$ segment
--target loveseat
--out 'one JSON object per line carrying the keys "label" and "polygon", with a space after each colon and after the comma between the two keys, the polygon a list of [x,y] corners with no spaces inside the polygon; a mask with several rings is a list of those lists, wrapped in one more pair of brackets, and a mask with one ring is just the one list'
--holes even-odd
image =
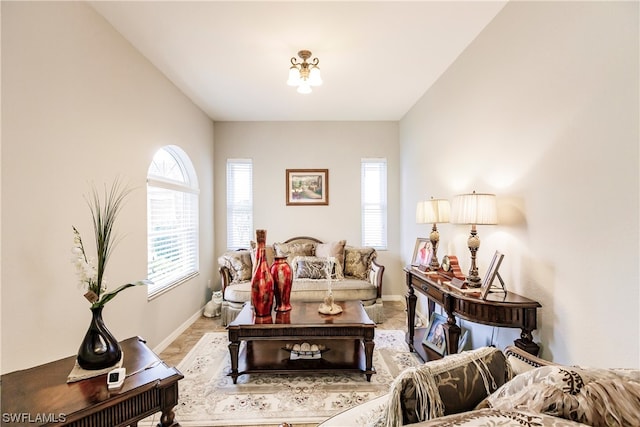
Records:
{"label": "loveseat", "polygon": [[454,355],[403,371],[392,383],[389,394],[354,407],[325,421],[319,427],[357,426],[392,427],[409,424],[413,427],[442,426],[555,426],[559,427],[570,426],[640,426],[640,370],[587,368],[557,365],[532,356],[516,347],[507,347],[503,352],[491,346]]}
{"label": "loveseat", "polygon": [[[322,302],[327,294],[330,279],[333,296],[335,301],[345,301],[356,300],[361,301],[369,317],[376,323],[381,323],[384,319],[382,297],[382,279],[385,267],[376,262],[377,251],[369,247],[356,247],[347,245],[345,240],[324,243],[316,238],[303,236],[291,238],[283,242],[277,242],[266,246],[266,256],[270,266],[276,256],[285,256],[292,269],[293,281],[290,300],[293,306],[296,301],[315,302]],[[256,245],[253,241],[250,248],[226,252],[218,258],[223,297],[221,312],[222,321],[225,326],[236,317],[244,304],[251,300],[251,278],[255,256]],[[328,262],[334,263],[330,269],[311,268],[319,262]],[[330,278],[325,273],[331,274]]]}

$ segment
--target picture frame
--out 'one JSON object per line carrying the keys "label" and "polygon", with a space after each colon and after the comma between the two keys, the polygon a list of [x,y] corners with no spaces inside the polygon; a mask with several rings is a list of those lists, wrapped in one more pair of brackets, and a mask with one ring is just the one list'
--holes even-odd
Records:
{"label": "picture frame", "polygon": [[504,257],[504,255],[498,251],[496,251],[488,268],[480,288],[480,296],[482,299],[486,299],[490,291],[492,284],[497,276],[502,285],[504,291],[504,285],[500,276],[498,272],[499,268]]}
{"label": "picture frame", "polygon": [[[465,347],[467,343],[469,335],[469,331],[467,329],[461,328],[461,333],[458,342],[458,353],[460,353],[465,350]],[[449,354],[447,350],[446,354]]]}
{"label": "picture frame", "polygon": [[433,250],[431,242],[428,238],[418,238],[417,237],[412,259],[411,266],[418,267],[422,272],[427,270],[433,256]]}
{"label": "picture frame", "polygon": [[329,173],[328,169],[286,169],[286,206],[293,206],[329,205]]}
{"label": "picture frame", "polygon": [[446,352],[446,339],[444,331],[444,325],[447,321],[446,317],[440,314],[434,312],[431,315],[429,323],[427,327],[427,331],[424,336],[422,344],[431,349],[443,357]]}

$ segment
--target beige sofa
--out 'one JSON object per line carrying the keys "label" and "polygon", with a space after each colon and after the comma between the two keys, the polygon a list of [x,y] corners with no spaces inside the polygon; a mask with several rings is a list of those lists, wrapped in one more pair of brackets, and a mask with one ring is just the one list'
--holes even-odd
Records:
{"label": "beige sofa", "polygon": [[390,389],[390,393],[345,411],[323,422],[319,427],[357,426],[382,427],[394,427],[408,424],[417,427],[446,426],[558,427],[589,426],[640,426],[640,369],[604,369],[557,365],[532,356],[516,347],[507,347],[504,352],[492,347],[485,347],[426,363],[420,367],[407,369],[396,378]]}
{"label": "beige sofa", "polygon": [[[331,287],[335,301],[357,300],[362,302],[366,312],[374,322],[381,323],[384,319],[382,296],[382,282],[384,267],[376,262],[377,253],[374,248],[349,246],[344,240],[325,243],[313,237],[301,236],[267,245],[266,250],[267,259],[270,265],[275,256],[286,256],[292,270],[294,279],[292,284],[291,301],[294,306],[295,301],[322,302],[327,294],[329,279],[309,274],[309,269],[304,268],[319,259],[330,259],[335,261],[331,282]],[[243,305],[251,300],[251,287],[250,282],[255,256],[255,245],[252,241],[252,249],[228,251],[218,258],[222,287],[223,299],[221,311],[223,325],[227,325],[237,316]]]}

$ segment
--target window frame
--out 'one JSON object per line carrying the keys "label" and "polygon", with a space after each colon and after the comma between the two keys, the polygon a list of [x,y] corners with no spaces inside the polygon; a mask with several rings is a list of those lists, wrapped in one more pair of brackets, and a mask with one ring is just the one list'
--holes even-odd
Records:
{"label": "window frame", "polygon": [[[229,158],[226,162],[226,168],[225,172],[226,180],[226,195],[227,249],[232,250],[248,248],[253,234],[253,222],[254,218],[253,211],[253,160],[249,158]],[[231,179],[237,176],[231,176],[233,172],[230,170],[230,166],[235,167],[240,165],[249,165],[248,170],[249,174],[248,179],[249,186],[247,190],[246,203],[244,206],[234,201],[239,199],[234,183]],[[246,236],[236,236],[238,229],[234,224],[246,222],[244,226]],[[233,216],[238,213],[243,213],[249,217],[245,220],[234,220]],[[235,170],[243,172],[239,168]]]}
{"label": "window frame", "polygon": [[[199,275],[199,190],[196,172],[188,155],[180,147],[173,145],[167,145],[158,149],[154,155],[147,172],[147,277],[151,282],[158,277],[151,275],[152,265],[152,240],[163,235],[166,239],[167,233],[159,233],[151,231],[158,212],[153,210],[153,201],[157,203],[159,194],[166,200],[182,200],[172,212],[167,216],[182,217],[175,212],[188,212],[189,216],[175,222],[176,227],[169,230],[175,232],[179,230],[177,243],[181,246],[187,245],[186,254],[180,251],[180,257],[185,257],[185,264],[180,264],[177,268],[172,266],[172,271],[178,273],[161,282],[148,286],[148,301]],[[156,174],[152,169],[158,155],[163,151],[171,156],[180,170],[183,181]],[[186,232],[184,239],[178,237]],[[172,238],[176,235],[168,233]]]}
{"label": "window frame", "polygon": [[[388,250],[388,162],[386,158],[361,158],[361,243],[363,247],[372,247],[378,250]],[[371,236],[372,227],[370,223],[372,216],[380,223],[380,228],[377,236]],[[376,172],[381,175],[379,181],[374,183],[367,179],[367,168],[372,172]],[[368,200],[372,197],[371,191],[375,190],[372,186],[377,187],[377,201]],[[370,169],[377,164],[377,170]]]}

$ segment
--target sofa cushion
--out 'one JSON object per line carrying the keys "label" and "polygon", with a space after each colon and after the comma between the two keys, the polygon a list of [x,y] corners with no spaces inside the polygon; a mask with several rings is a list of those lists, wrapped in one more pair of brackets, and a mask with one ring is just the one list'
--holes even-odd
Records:
{"label": "sofa cushion", "polygon": [[345,248],[345,252],[344,275],[353,277],[364,280],[367,280],[369,276],[369,272],[371,268],[371,262],[375,259],[376,255],[375,249],[369,247],[361,248],[346,246]]}
{"label": "sofa cushion", "polygon": [[418,423],[410,427],[471,427],[488,426],[511,427],[584,427],[587,425],[530,411],[509,409],[511,410],[481,409],[472,411],[440,417],[429,421]]}
{"label": "sofa cushion", "polygon": [[323,243],[317,244],[315,250],[315,254],[317,257],[332,258],[332,257],[336,259],[338,269],[339,270],[335,272],[340,275],[344,275],[345,250],[346,240],[334,241],[336,242]]}
{"label": "sofa cushion", "polygon": [[586,424],[594,427],[615,426],[640,426],[640,370],[588,368],[559,366],[540,367],[518,375],[487,398],[479,407],[486,406],[497,409],[521,408]]}
{"label": "sofa cushion", "polygon": [[252,262],[250,250],[239,250],[237,251],[228,251],[218,258],[219,265],[228,268],[232,278],[232,283],[237,283],[250,280],[252,276]]}
{"label": "sofa cushion", "polygon": [[419,367],[406,369],[395,379],[390,388],[389,404],[383,417],[386,423],[398,426],[401,419],[403,424],[410,424],[445,415],[471,410],[487,396],[511,378],[511,372],[504,355],[500,350],[492,347],[484,347],[479,349],[464,352],[426,363]]}
{"label": "sofa cushion", "polygon": [[290,243],[274,243],[273,247],[275,251],[275,255],[279,257],[286,257],[293,270],[294,270],[293,259],[297,256],[315,256],[315,244],[307,242],[308,243],[298,243],[292,242]]}
{"label": "sofa cushion", "polygon": [[299,279],[305,278],[308,279],[328,279],[331,274],[335,268],[335,264],[328,261],[327,259],[315,257],[302,257],[298,256],[294,258],[292,263],[294,268],[294,278]]}

